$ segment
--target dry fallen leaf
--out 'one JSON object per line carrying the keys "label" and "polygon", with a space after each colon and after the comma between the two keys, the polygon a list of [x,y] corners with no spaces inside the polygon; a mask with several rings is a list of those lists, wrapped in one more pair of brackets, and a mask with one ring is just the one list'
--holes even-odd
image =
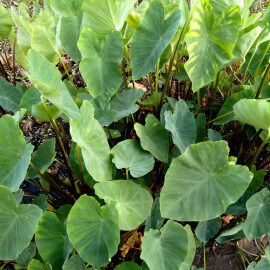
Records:
{"label": "dry fallen leaf", "polygon": [[136,246],[139,246],[139,250],[140,249],[142,237],[142,234],[137,232],[135,232],[127,239],[126,243],[124,243],[120,249],[122,252],[121,251],[121,256],[125,258],[128,253],[130,249],[134,249],[135,247],[137,250]]}
{"label": "dry fallen leaf", "polygon": [[222,216],[223,223],[225,223],[225,225],[230,223],[231,219],[235,218],[233,217],[235,216],[231,215],[227,214],[229,215]]}

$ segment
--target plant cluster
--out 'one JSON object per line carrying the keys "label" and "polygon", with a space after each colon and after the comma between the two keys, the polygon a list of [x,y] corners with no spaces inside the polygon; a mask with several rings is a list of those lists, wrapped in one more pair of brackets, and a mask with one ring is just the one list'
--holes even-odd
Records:
{"label": "plant cluster", "polygon": [[[270,87],[269,83],[270,29],[270,9],[253,14],[249,12],[255,0],[195,0],[188,4],[183,0],[45,0],[43,5],[33,2],[31,7],[23,2],[9,10],[0,5],[0,37],[10,41],[13,56],[12,61],[2,53],[0,69],[0,102],[2,116],[0,120],[0,257],[2,268],[59,270],[105,269],[128,270],[183,270],[191,268],[197,247],[204,246],[211,238],[220,243],[245,237],[249,240],[258,239],[270,231],[269,151],[270,133]],[[35,147],[22,132],[20,123],[26,115],[51,124],[56,136]],[[262,252],[252,263],[244,257],[248,269],[270,269],[270,249],[262,246]],[[23,78],[16,77],[15,60],[26,72]],[[83,76],[86,87],[78,86],[74,81],[74,76]],[[51,169],[52,164],[64,172],[65,180]],[[232,220],[226,225],[221,221],[223,215],[232,215]],[[35,187],[39,192],[28,190],[23,183]],[[70,67],[66,66],[64,55],[70,57]],[[28,196],[35,198],[31,203],[23,203]],[[23,82],[27,80],[32,84],[27,88]]]}

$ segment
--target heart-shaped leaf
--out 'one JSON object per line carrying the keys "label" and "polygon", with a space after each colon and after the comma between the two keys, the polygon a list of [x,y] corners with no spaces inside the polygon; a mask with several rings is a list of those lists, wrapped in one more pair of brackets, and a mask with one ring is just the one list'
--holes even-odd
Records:
{"label": "heart-shaped leaf", "polygon": [[233,109],[235,114],[235,118],[240,121],[253,126],[257,128],[265,129],[270,131],[270,103],[264,100],[258,100],[254,99],[250,100],[246,99],[242,99],[233,106]]}
{"label": "heart-shaped leaf", "polygon": [[121,84],[122,78],[120,70],[120,64],[122,60],[123,56],[123,47],[121,35],[120,33],[115,31],[108,34],[102,42],[99,41],[94,31],[86,27],[81,33],[78,43],[78,46],[81,52],[82,56],[82,60],[80,64],[80,70],[87,84],[89,93],[94,97],[98,96],[99,94],[106,93],[110,95],[110,96],[114,94]]}
{"label": "heart-shaped leaf", "polygon": [[247,167],[236,165],[228,165],[228,157],[229,149],[226,141],[219,141],[215,142],[204,142],[189,146],[184,154],[173,160],[170,167],[165,176],[165,183],[161,193],[161,213],[163,217],[183,221],[203,221],[215,218],[224,213],[227,207],[238,200],[247,188],[252,179],[252,174]]}
{"label": "heart-shaped leaf", "polygon": [[9,187],[12,192],[17,191],[20,185],[23,181],[25,177],[31,158],[31,154],[34,147],[30,144],[26,144],[23,134],[19,127],[18,122],[9,115],[4,115],[0,120],[0,184]]}
{"label": "heart-shaped leaf", "polygon": [[35,238],[39,253],[41,256],[44,262],[48,263],[56,270],[61,270],[63,265],[67,259],[72,249],[72,247],[68,239],[66,232],[65,226],[58,218],[53,212],[45,211],[40,219],[40,223],[37,230],[35,234]]}
{"label": "heart-shaped leaf", "polygon": [[84,264],[84,261],[76,254],[74,255],[68,259],[68,260],[63,266],[63,270],[85,270],[86,268]]}
{"label": "heart-shaped leaf", "polygon": [[111,180],[112,176],[111,160],[110,155],[110,149],[105,132],[104,131],[99,123],[94,117],[94,108],[92,104],[88,101],[84,101],[80,109],[80,120],[78,121],[72,119],[70,123],[70,130],[73,141],[77,143],[81,148],[84,161],[86,168],[91,176],[97,181],[102,181]]}
{"label": "heart-shaped leaf", "polygon": [[155,70],[155,66],[162,53],[170,42],[175,34],[179,26],[180,12],[175,12],[168,18],[164,21],[164,9],[162,4],[157,0],[151,2],[149,7],[146,12],[140,25],[136,30],[134,34],[132,39],[131,50],[132,74],[133,79],[139,79],[146,74]]}
{"label": "heart-shaped leaf", "polygon": [[31,81],[42,95],[58,108],[58,109],[63,111],[72,118],[77,119],[79,118],[79,110],[72,98],[61,78],[61,74],[53,64],[51,63],[43,56],[36,51],[31,49],[28,53],[27,57],[30,65],[29,70],[31,74],[28,75]]}
{"label": "heart-shaped leaf", "polygon": [[242,227],[246,236],[250,241],[261,236],[266,233],[270,233],[270,191],[266,188],[255,194],[248,200],[246,205],[248,213],[246,222],[244,223]]}
{"label": "heart-shaped leaf", "polygon": [[181,264],[183,263],[187,255],[188,249],[188,237],[187,232],[184,227],[177,223],[171,220],[170,220],[159,230],[150,230],[149,232],[145,232],[142,242],[142,250],[141,257],[147,264],[151,270],[180,269]]}
{"label": "heart-shaped leaf", "polygon": [[154,159],[151,154],[146,151],[142,149],[138,141],[129,139],[131,140],[126,140],[119,143],[114,147],[113,147],[111,151],[114,156],[113,161],[118,169],[124,168],[128,169],[133,177],[140,177],[146,174],[152,170],[154,166]]}
{"label": "heart-shaped leaf", "polygon": [[10,14],[6,8],[3,8],[5,7],[1,5],[0,8],[0,37],[4,39],[7,38],[12,28],[13,24],[13,22]]}
{"label": "heart-shaped leaf", "polygon": [[198,2],[192,15],[192,18],[190,22],[190,29],[186,37],[187,46],[189,54],[189,61],[184,65],[188,75],[192,82],[192,88],[196,91],[209,83],[213,81],[218,71],[222,68],[224,64],[231,60],[234,47],[238,36],[238,32],[241,25],[241,19],[239,7],[235,6],[228,7],[222,14],[215,18],[213,9],[208,0],[202,0]]}
{"label": "heart-shaped leaf", "polygon": [[144,93],[142,89],[131,89],[123,91],[121,93],[114,98],[111,102],[111,109],[116,111],[118,113],[117,114],[114,120],[117,121],[131,114],[131,113],[135,113],[138,110],[139,106],[135,104],[143,94]]}
{"label": "heart-shaped leaf", "polygon": [[141,268],[138,264],[131,262],[124,262],[122,263],[115,268],[115,270],[141,270]]}
{"label": "heart-shaped leaf", "polygon": [[116,207],[119,213],[119,225],[120,229],[129,231],[134,229],[144,222],[150,214],[153,201],[152,197],[148,191],[136,184],[131,181],[123,180],[114,181],[99,183],[95,185],[95,192],[100,198],[104,199],[106,203],[110,203],[112,201],[116,202]]}
{"label": "heart-shaped leaf", "polygon": [[194,118],[186,104],[184,100],[180,99],[176,104],[173,115],[170,111],[165,111],[165,119],[166,123],[165,128],[172,132],[172,138],[175,145],[180,149],[182,153],[184,153],[187,147],[191,144],[195,143],[196,139],[197,131],[196,124]]}
{"label": "heart-shaped leaf", "polygon": [[83,1],[82,9],[86,15],[86,26],[92,29],[96,34],[99,39],[103,38],[109,33],[115,30],[120,31],[122,28],[127,17],[129,13],[134,7],[136,0],[128,0],[130,1],[122,0],[104,0],[102,1],[91,0],[87,1]]}
{"label": "heart-shaped leaf", "polygon": [[70,212],[67,223],[67,230],[70,241],[81,257],[83,259],[96,268],[106,265],[110,259],[117,251],[120,239],[119,222],[119,216],[114,203],[111,203],[101,207],[95,199],[86,195],[82,195],[76,202]]}
{"label": "heart-shaped leaf", "polygon": [[34,205],[22,205],[16,206],[16,201],[13,196],[11,191],[5,186],[0,186],[0,247],[1,245],[0,254],[0,260],[12,260],[16,259],[29,244],[37,228],[39,220],[42,214],[42,210],[38,206]]}
{"label": "heart-shaped leaf", "polygon": [[150,114],[146,117],[146,122],[145,127],[137,122],[134,126],[135,131],[136,129],[136,133],[140,139],[142,148],[150,152],[153,156],[159,160],[164,162],[168,162],[169,144],[169,139],[166,130],[156,118],[154,115]]}

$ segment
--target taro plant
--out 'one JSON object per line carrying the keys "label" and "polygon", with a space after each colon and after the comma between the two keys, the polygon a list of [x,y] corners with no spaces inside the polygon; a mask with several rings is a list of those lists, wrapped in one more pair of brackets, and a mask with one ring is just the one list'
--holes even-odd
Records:
{"label": "taro plant", "polygon": [[[269,153],[270,131],[269,75],[270,35],[270,8],[251,14],[254,1],[225,1],[195,0],[188,4],[183,0],[126,1],[122,0],[45,0],[43,4],[26,2],[17,3],[8,9],[0,5],[0,37],[9,40],[12,54],[1,57],[0,98],[0,249],[1,269],[71,269],[162,270],[191,269],[197,248],[207,245],[210,239],[221,243],[246,237],[250,240],[257,239],[264,250],[251,262],[245,257],[249,269],[269,269],[269,248],[265,248],[259,238],[270,231]],[[23,127],[26,121],[35,121],[39,127],[51,125],[53,131],[49,139],[37,144]],[[221,218],[231,214],[231,221],[226,223]],[[7,42],[1,42],[2,49],[8,53]],[[18,70],[26,71],[23,76],[18,76]],[[266,256],[257,263],[265,252]]]}

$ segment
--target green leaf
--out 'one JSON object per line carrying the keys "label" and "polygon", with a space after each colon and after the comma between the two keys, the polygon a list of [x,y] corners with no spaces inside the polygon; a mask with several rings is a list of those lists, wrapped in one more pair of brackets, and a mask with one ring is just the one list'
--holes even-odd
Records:
{"label": "green leaf", "polygon": [[72,0],[68,1],[62,0],[50,0],[50,3],[51,7],[55,12],[64,17],[76,17],[78,13],[78,10],[80,10],[83,0]]}
{"label": "green leaf", "polygon": [[40,223],[37,230],[35,234],[35,238],[37,246],[39,253],[44,261],[44,262],[48,263],[56,270],[61,270],[63,265],[67,259],[72,249],[72,247],[68,239],[66,234],[65,225],[61,223],[57,216],[53,212],[45,211],[40,219]]}
{"label": "green leaf", "polygon": [[170,220],[159,230],[150,230],[149,232],[145,232],[142,242],[142,249],[141,258],[146,262],[150,269],[160,270],[169,269],[180,269],[181,264],[183,263],[187,255],[188,247],[188,237],[187,232],[184,227],[177,223],[171,220]]}
{"label": "green leaf", "polygon": [[265,270],[270,268],[270,249],[268,245],[266,248],[266,257],[262,257],[258,263],[252,262],[247,269],[249,270],[253,269],[258,270]]}
{"label": "green leaf", "polygon": [[86,268],[84,264],[84,261],[76,254],[74,255],[68,259],[68,260],[63,266],[63,270],[85,270]]}
{"label": "green leaf", "polygon": [[44,10],[42,11],[41,11],[38,17],[35,22],[35,24],[32,29],[31,38],[31,48],[35,50],[41,54],[48,59],[48,61],[57,63],[59,59],[58,58],[58,41],[56,38],[54,31],[54,17],[49,11],[45,10]]}
{"label": "green leaf", "polygon": [[0,86],[1,90],[0,95],[0,105],[5,109],[9,111],[15,112],[18,111],[18,107],[22,97],[22,94],[18,89],[8,82],[1,76],[0,77]]}
{"label": "green leaf", "polygon": [[205,139],[206,135],[206,115],[204,113],[200,113],[200,115],[199,113],[195,119],[196,127],[197,128],[196,143],[201,142]]}
{"label": "green leaf", "polygon": [[3,39],[7,38],[12,29],[13,23],[10,13],[8,12],[6,8],[4,8],[1,4],[0,7],[0,37]]}
{"label": "green leaf", "polygon": [[35,87],[30,87],[32,88],[27,89],[23,96],[22,97],[19,104],[19,108],[26,108],[27,110],[31,110],[33,105],[35,105],[41,103],[40,95],[41,97],[41,95]]}
{"label": "green leaf", "polygon": [[162,5],[159,1],[155,0],[150,3],[150,5],[145,14],[140,25],[136,30],[133,36],[131,47],[131,52],[132,74],[133,79],[139,79],[145,75],[150,72],[155,71],[155,66],[162,53],[170,42],[175,34],[179,26],[180,12],[175,12],[168,18],[164,21],[164,9]]}
{"label": "green leaf", "polygon": [[222,135],[218,132],[212,129],[208,129],[208,135],[209,141],[221,141],[222,139]]}
{"label": "green leaf", "polygon": [[29,164],[31,159],[31,154],[34,147],[30,144],[26,144],[23,134],[19,127],[18,122],[9,115],[4,115],[0,120],[0,184],[9,187],[12,192],[17,191],[20,185],[23,181],[25,177],[27,170]]}
{"label": "green leaf", "polygon": [[239,223],[231,229],[222,234],[217,238],[216,239],[217,242],[221,244],[225,242],[237,239],[240,239],[245,237],[245,235],[242,229],[242,223]]}
{"label": "green leaf", "polygon": [[[55,150],[55,138],[52,138],[42,143],[38,148],[38,150],[33,153],[33,159],[32,161],[35,166],[40,172],[44,173],[53,162],[55,158],[56,153]],[[35,178],[40,176],[36,173],[36,172],[31,166],[28,171],[27,178]]]}
{"label": "green leaf", "polygon": [[48,195],[42,194],[40,195],[36,198],[35,199],[32,204],[34,204],[38,206],[43,212],[47,210],[48,209],[48,205],[49,205],[47,201],[48,197],[46,196]]}
{"label": "green leaf", "polygon": [[27,270],[52,270],[51,266],[47,264],[46,265],[40,262],[39,260],[33,259],[29,264]]}
{"label": "green leaf", "polygon": [[121,142],[114,146],[111,151],[114,157],[112,161],[113,161],[118,169],[122,169],[125,168],[129,170],[132,176],[136,178],[142,176],[146,174],[152,170],[154,166],[154,159],[151,154],[141,148],[139,142],[135,140],[130,139]]}
{"label": "green leaf", "polygon": [[21,267],[26,268],[27,268],[30,261],[32,260],[36,253],[36,244],[32,242],[31,242],[29,246],[25,248],[23,252],[20,254],[16,260],[16,263],[20,265]]}
{"label": "green leaf", "polygon": [[99,39],[103,39],[107,34],[115,30],[120,31],[122,28],[127,17],[129,12],[133,10],[136,0],[132,0],[128,1],[124,0],[104,0],[102,1],[91,0],[87,1],[83,1],[82,9],[85,13],[87,17],[87,22],[86,26],[92,29],[96,34]]}
{"label": "green leaf", "polygon": [[250,100],[246,99],[242,99],[233,106],[233,109],[235,114],[235,118],[240,121],[253,126],[256,128],[262,128],[260,129],[270,130],[270,103],[264,100],[258,100],[254,99]]}
{"label": "green leaf", "polygon": [[209,0],[209,2],[213,8],[215,16],[217,16],[223,13],[224,11],[225,10],[231,6],[235,6],[237,5],[241,8],[242,8],[244,4],[244,0],[225,0],[219,1],[213,0]]}
{"label": "green leaf", "polygon": [[111,109],[117,111],[117,114],[114,120],[117,121],[131,114],[131,113],[135,113],[138,110],[139,106],[135,104],[143,94],[144,93],[142,89],[131,89],[123,91],[111,101]]}
{"label": "green leaf", "polygon": [[154,157],[163,162],[168,162],[169,144],[169,140],[166,129],[162,126],[155,116],[149,113],[145,120],[146,122],[145,127],[137,122],[134,126],[137,135],[140,139],[141,145],[143,149],[149,151]]}
{"label": "green leaf", "polygon": [[13,192],[14,199],[16,200],[16,206],[18,207],[22,200],[24,195],[24,191],[20,189],[19,189],[15,192]]}
{"label": "green leaf", "polygon": [[261,236],[266,233],[270,233],[270,191],[266,188],[255,194],[248,200],[246,205],[247,207],[248,213],[246,221],[243,225],[243,230],[246,236],[250,241]]}
{"label": "green leaf", "polygon": [[70,212],[67,223],[67,230],[70,241],[79,254],[81,258],[91,265],[92,265],[96,268],[106,265],[110,259],[117,251],[120,240],[119,221],[119,216],[114,203],[111,203],[101,207],[97,201],[93,197],[89,197],[86,195],[82,195],[76,202]]}
{"label": "green leaf", "polygon": [[195,231],[197,238],[204,242],[205,243],[207,243],[209,239],[213,237],[217,234],[220,229],[222,224],[222,220],[219,218],[215,218],[215,219],[204,221],[199,222],[197,226]]}
{"label": "green leaf", "polygon": [[97,181],[102,181],[111,180],[112,176],[112,170],[110,154],[110,149],[105,132],[104,131],[99,123],[94,117],[94,108],[92,104],[88,101],[84,101],[80,109],[80,117],[79,121],[72,119],[70,123],[70,130],[73,141],[77,143],[81,149],[83,158],[87,169],[90,175]]}
{"label": "green leaf", "polygon": [[165,112],[166,129],[170,131],[172,134],[172,138],[175,145],[180,149],[182,153],[184,153],[187,147],[191,144],[195,143],[196,140],[197,130],[194,118],[186,104],[184,100],[180,99],[176,104],[173,115],[170,111]]}
{"label": "green leaf", "polygon": [[42,95],[58,108],[60,111],[64,111],[66,115],[72,118],[77,119],[79,118],[79,110],[77,106],[73,100],[65,85],[62,81],[61,73],[57,69],[57,68],[44,57],[36,51],[31,49],[28,53],[27,58],[30,64],[29,71],[31,74],[28,75],[31,81]]}
{"label": "green leaf", "polygon": [[[37,119],[38,119],[45,122],[50,122],[50,117],[49,119],[48,112],[53,120],[57,119],[62,113],[56,106],[52,105],[45,104],[45,106],[42,104],[36,104],[32,106],[32,108],[31,115]],[[47,111],[45,108],[46,105]]]}
{"label": "green leaf", "polygon": [[184,227],[187,233],[188,237],[188,248],[187,255],[184,261],[181,265],[180,270],[190,270],[191,268],[192,263],[193,263],[196,251],[196,245],[192,230],[191,229],[189,225],[187,225]]}
{"label": "green leaf", "polygon": [[122,263],[115,268],[115,270],[141,270],[141,268],[138,264],[131,262],[124,262]]}
{"label": "green leaf", "polygon": [[235,6],[228,7],[221,15],[215,18],[213,9],[208,0],[202,0],[198,2],[192,15],[192,18],[190,22],[190,29],[186,36],[187,47],[189,54],[189,61],[184,65],[188,75],[192,82],[193,90],[196,91],[214,80],[217,73],[232,57],[232,53],[238,36],[238,31],[241,25],[241,19],[239,11],[239,7]]}
{"label": "green leaf", "polygon": [[101,126],[109,126],[114,120],[116,116],[116,111],[110,109],[109,97],[105,94],[100,94],[95,98],[90,101],[90,102],[94,107],[94,115],[96,120],[98,120]]}
{"label": "green leaf", "polygon": [[159,229],[163,224],[164,220],[165,219],[161,217],[160,208],[160,197],[156,197],[156,198],[152,207],[151,213],[146,220],[145,225],[145,231],[149,231],[151,229],[155,229],[153,230]]}
{"label": "green leaf", "polygon": [[[223,105],[218,114],[217,117],[223,116],[223,115],[233,111],[233,106],[240,100],[245,98],[250,99],[254,98],[254,94],[255,94],[253,90],[245,90],[238,93],[235,93],[228,98]],[[222,125],[229,122],[230,121],[234,120],[235,115],[233,114],[232,114],[214,122],[214,125]]]}
{"label": "green leaf", "polygon": [[106,203],[110,203],[111,201],[116,202],[116,208],[119,214],[119,229],[129,231],[134,229],[144,222],[151,212],[151,208],[153,203],[152,197],[148,191],[141,187],[137,184],[131,181],[123,180],[114,181],[99,183],[94,186],[96,195],[105,200]]}
{"label": "green leaf", "polygon": [[183,221],[203,221],[215,218],[224,213],[227,207],[238,200],[247,188],[252,178],[252,174],[247,167],[236,165],[228,165],[228,157],[229,149],[226,141],[210,142],[208,141],[189,146],[185,153],[173,160],[170,167],[165,176],[165,183],[161,193],[161,213],[163,217]]}
{"label": "green leaf", "polygon": [[6,186],[0,186],[0,246],[2,247],[0,250],[0,260],[12,260],[16,259],[29,244],[37,228],[38,223],[40,218],[42,214],[42,210],[34,205],[22,205],[16,206],[16,201],[13,196],[11,191]]}
{"label": "green leaf", "polygon": [[86,27],[81,33],[78,43],[78,46],[81,52],[82,56],[82,60],[80,64],[80,70],[87,84],[89,93],[94,97],[98,96],[99,94],[106,93],[110,96],[114,94],[121,84],[122,78],[120,70],[120,64],[122,60],[123,56],[123,47],[121,35],[120,33],[115,31],[108,34],[103,41],[99,41],[94,31]]}

